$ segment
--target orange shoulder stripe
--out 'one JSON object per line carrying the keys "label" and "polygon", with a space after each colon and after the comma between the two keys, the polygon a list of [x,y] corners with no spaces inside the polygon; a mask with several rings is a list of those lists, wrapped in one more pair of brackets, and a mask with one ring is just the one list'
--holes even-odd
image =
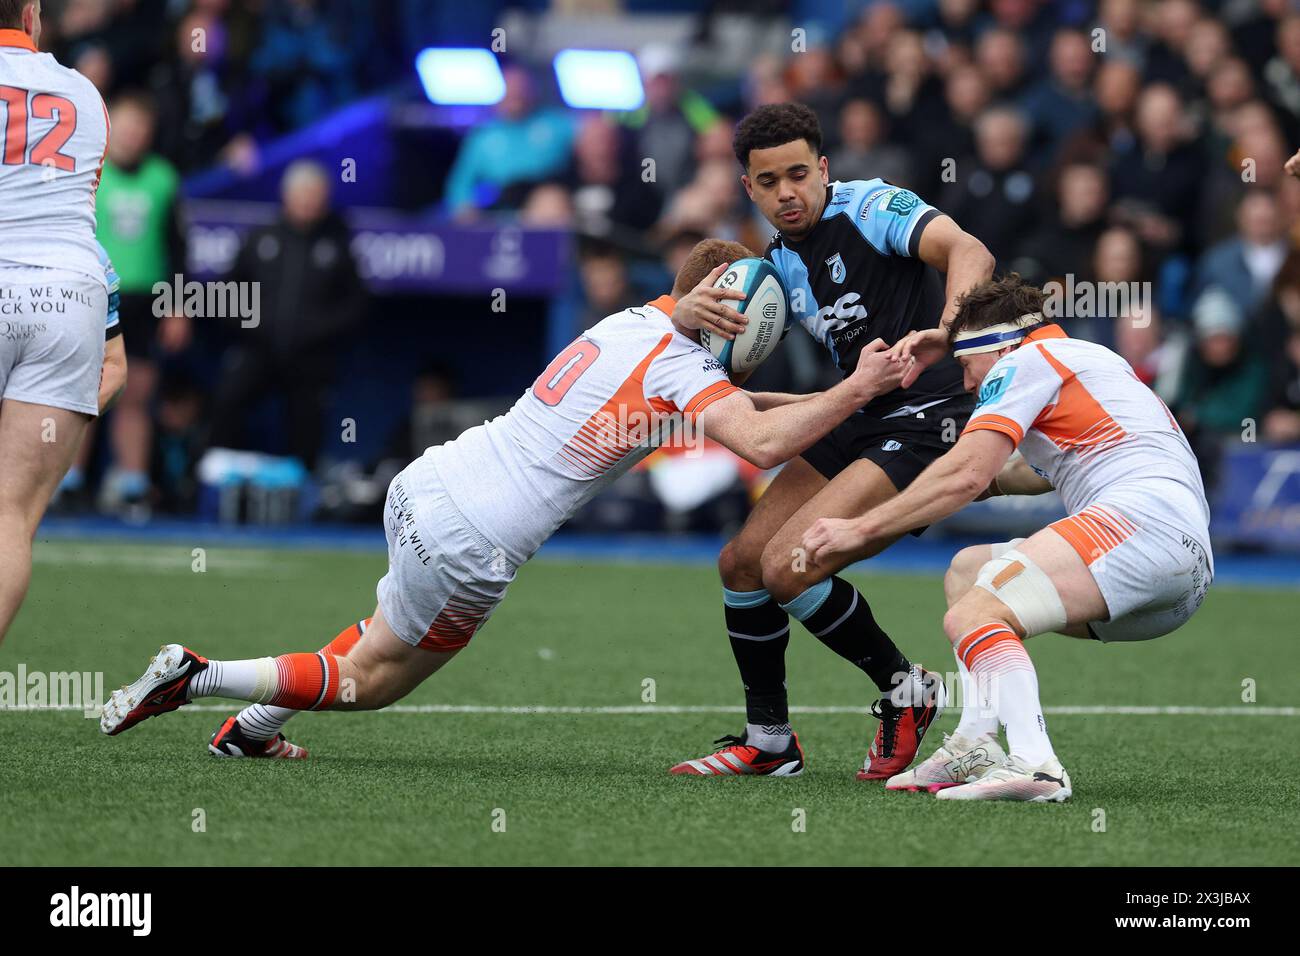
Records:
{"label": "orange shoulder stripe", "polygon": [[736,386],[728,381],[718,381],[706,387],[690,399],[683,410],[683,414],[687,416],[694,416],[699,414],[705,407],[723,396],[738,390]]}
{"label": "orange shoulder stripe", "polygon": [[1013,441],[1013,445],[1018,446],[1023,439],[1024,435],[1023,431],[1017,422],[1009,418],[989,413],[984,413],[973,418],[969,421],[963,433],[980,430],[991,430],[1004,434]]}

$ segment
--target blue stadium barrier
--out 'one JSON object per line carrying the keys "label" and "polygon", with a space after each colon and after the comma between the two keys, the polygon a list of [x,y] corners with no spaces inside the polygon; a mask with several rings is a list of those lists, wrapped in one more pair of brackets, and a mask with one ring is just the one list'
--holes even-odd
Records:
{"label": "blue stadium barrier", "polygon": [[[316,524],[282,527],[227,526],[176,519],[157,519],[145,525],[130,525],[112,518],[47,518],[38,530],[36,541],[109,540],[196,547],[237,547],[312,550],[342,550],[374,554],[380,567],[386,548],[383,530],[378,524],[361,526]],[[715,535],[586,535],[561,532],[544,546],[538,557],[547,560],[647,563],[683,563],[701,566],[701,587],[717,587],[716,575],[712,570],[725,539]],[[931,532],[922,537],[901,540],[884,553],[853,567],[853,571],[939,575],[960,548],[1007,536],[943,537]],[[1236,587],[1300,587],[1300,555],[1216,553],[1216,583]]]}
{"label": "blue stadium barrier", "polygon": [[1225,451],[1219,466],[1218,486],[1213,498],[1211,530],[1215,541],[1243,547],[1254,547],[1300,554],[1300,446],[1270,446],[1244,445]]}

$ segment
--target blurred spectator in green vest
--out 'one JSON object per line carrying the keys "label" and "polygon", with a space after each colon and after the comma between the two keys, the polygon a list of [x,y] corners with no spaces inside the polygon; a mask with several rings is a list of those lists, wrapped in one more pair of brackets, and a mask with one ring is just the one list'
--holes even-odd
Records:
{"label": "blurred spectator in green vest", "polygon": [[[113,99],[110,114],[112,132],[97,198],[97,234],[121,277],[121,319],[130,370],[126,387],[108,422],[113,460],[100,498],[104,508],[134,517],[148,516],[150,452],[152,445],[151,403],[157,386],[159,354],[184,350],[191,338],[190,320],[182,315],[155,315],[154,284],[171,281],[185,259],[177,215],[179,176],[171,164],[153,151],[155,116],[153,103],[143,94],[125,93]],[[83,442],[82,455],[88,454],[90,442]]]}

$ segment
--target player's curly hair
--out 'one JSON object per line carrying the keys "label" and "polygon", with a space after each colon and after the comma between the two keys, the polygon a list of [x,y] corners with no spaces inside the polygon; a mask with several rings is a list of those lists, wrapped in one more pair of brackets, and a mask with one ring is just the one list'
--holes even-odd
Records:
{"label": "player's curly hair", "polygon": [[823,140],[818,118],[812,109],[800,103],[791,102],[760,106],[744,117],[737,126],[733,138],[733,149],[742,168],[748,170],[750,150],[770,148],[801,139],[807,141],[816,154],[820,155]]}
{"label": "player's curly hair", "polygon": [[961,331],[976,330],[1000,323],[1014,321],[1025,314],[1042,312],[1046,298],[1042,290],[1025,281],[1018,273],[1013,272],[1003,276],[988,279],[972,287],[958,297],[956,315],[949,328],[950,342]]}

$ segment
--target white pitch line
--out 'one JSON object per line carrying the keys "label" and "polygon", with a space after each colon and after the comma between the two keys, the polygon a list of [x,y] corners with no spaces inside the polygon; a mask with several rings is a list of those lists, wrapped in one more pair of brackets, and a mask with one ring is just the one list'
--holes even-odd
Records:
{"label": "white pitch line", "polygon": [[[393,705],[385,710],[403,713],[424,714],[579,715],[624,715],[745,714],[744,706],[641,705],[580,707],[576,706],[413,705]],[[1112,706],[1045,707],[1045,713],[1052,715],[1187,715],[1210,716],[1300,716],[1300,707],[1278,707]],[[791,706],[788,711],[793,714],[828,715],[867,715],[865,706]]]}
{"label": "white pitch line", "polygon": [[[557,715],[606,716],[636,715],[745,714],[743,706],[672,705],[582,706],[527,705],[521,706],[437,704],[423,705],[406,705],[396,704],[383,709],[383,713],[412,714],[552,716]],[[1214,707],[1194,706],[1098,705],[1045,707],[1044,714],[1056,716],[1225,716],[1251,717],[1300,717],[1300,707],[1243,705]],[[790,706],[790,714],[823,715],[866,715],[865,706]],[[239,708],[239,701],[226,704],[188,705],[179,712],[231,712]],[[30,707],[0,707],[0,713],[11,711],[83,711],[81,704]]]}

